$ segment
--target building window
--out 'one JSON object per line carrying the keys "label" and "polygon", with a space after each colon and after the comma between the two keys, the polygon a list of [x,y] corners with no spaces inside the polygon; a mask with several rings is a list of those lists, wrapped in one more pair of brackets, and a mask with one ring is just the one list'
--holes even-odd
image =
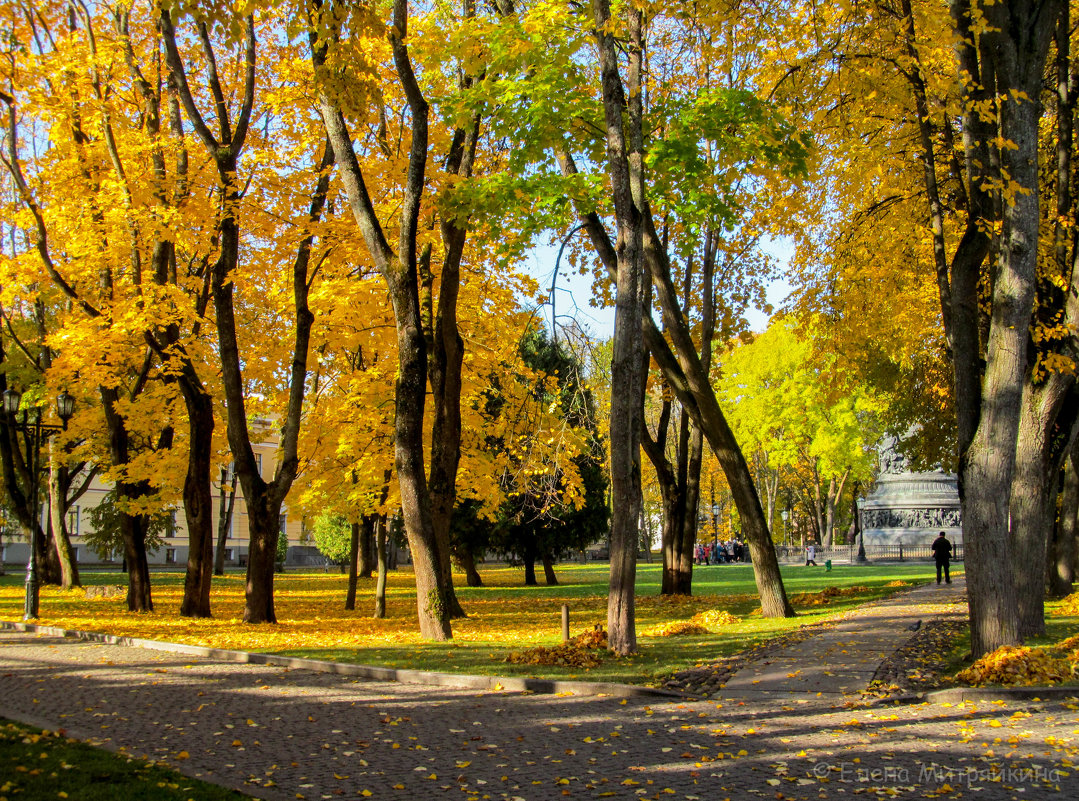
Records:
{"label": "building window", "polygon": [[74,563],[79,563],[79,547],[72,547],[72,559]]}
{"label": "building window", "polygon": [[256,460],[257,470],[260,477],[262,476],[262,468],[263,466],[262,453],[257,451],[254,455]]}
{"label": "building window", "polygon": [[224,560],[230,562],[234,560],[234,548],[226,548],[224,551]]}
{"label": "building window", "polygon": [[77,506],[68,511],[67,520],[67,528],[69,536],[77,536],[79,533],[80,507]]}
{"label": "building window", "polygon": [[169,564],[176,564],[176,548],[166,548],[166,557],[165,561]]}
{"label": "building window", "polygon": [[168,539],[176,536],[176,510],[170,511],[168,519],[166,521],[166,531],[165,535]]}

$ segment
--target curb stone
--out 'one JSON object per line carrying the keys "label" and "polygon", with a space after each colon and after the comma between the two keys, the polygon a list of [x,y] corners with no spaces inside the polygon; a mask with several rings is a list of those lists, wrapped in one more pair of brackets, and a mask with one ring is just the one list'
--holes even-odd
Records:
{"label": "curb stone", "polygon": [[924,700],[933,703],[955,703],[964,701],[985,700],[1040,700],[1070,698],[1079,699],[1079,686],[1050,686],[994,687],[952,687],[928,692],[924,694]]}
{"label": "curb stone", "polygon": [[115,645],[121,645],[231,662],[267,665],[352,676],[377,681],[430,685],[459,689],[471,689],[542,694],[569,694],[587,696],[631,697],[686,700],[689,695],[674,690],[608,682],[568,681],[521,677],[485,676],[390,668],[197,646],[30,624],[0,620],[0,629]]}

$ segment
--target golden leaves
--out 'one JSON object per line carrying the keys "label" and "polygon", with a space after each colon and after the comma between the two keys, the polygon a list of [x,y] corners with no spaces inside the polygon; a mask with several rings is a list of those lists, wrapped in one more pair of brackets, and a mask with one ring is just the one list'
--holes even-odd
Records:
{"label": "golden leaves", "polygon": [[711,633],[708,628],[698,623],[690,621],[674,621],[666,623],[660,624],[642,632],[644,636],[655,637],[689,636],[702,635],[707,635]]}
{"label": "golden leaves", "polygon": [[1018,685],[1057,684],[1079,674],[1079,662],[1055,656],[1045,649],[1026,646],[1001,646],[956,675],[958,681],[975,686],[998,684],[1007,686]]}
{"label": "golden leaves", "polygon": [[505,660],[512,663],[551,666],[578,667],[586,669],[597,667],[602,663],[602,658],[593,651],[607,648],[607,632],[598,626],[592,630],[583,633],[573,638],[567,643],[552,647],[540,646],[520,652],[511,653]]}

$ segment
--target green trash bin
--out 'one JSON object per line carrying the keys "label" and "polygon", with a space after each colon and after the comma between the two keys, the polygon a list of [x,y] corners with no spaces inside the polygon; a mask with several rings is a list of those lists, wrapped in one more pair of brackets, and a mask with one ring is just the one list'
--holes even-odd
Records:
{"label": "green trash bin", "polygon": [[825,564],[826,570],[826,572],[831,570],[832,568],[832,561],[830,560],[826,560]]}

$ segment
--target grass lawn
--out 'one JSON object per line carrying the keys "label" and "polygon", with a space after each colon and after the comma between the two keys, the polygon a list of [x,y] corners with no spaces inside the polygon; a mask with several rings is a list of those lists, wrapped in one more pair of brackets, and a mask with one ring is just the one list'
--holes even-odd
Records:
{"label": "grass lawn", "polygon": [[49,799],[76,799],[80,801],[114,801],[119,798],[129,801],[240,801],[248,796],[194,779],[185,777],[171,769],[104,750],[67,738],[56,732],[45,732],[0,718],[0,798]]}
{"label": "grass lawn", "polygon": [[[410,571],[390,573],[385,620],[372,619],[374,580],[361,580],[356,612],[343,610],[347,578],[337,573],[307,572],[278,575],[274,586],[279,625],[242,625],[244,575],[236,572],[214,579],[213,620],[195,620],[178,617],[184,574],[166,571],[153,574],[154,614],[127,613],[123,597],[86,599],[82,590],[42,589],[40,624],[224,648],[275,653],[381,666],[494,675],[520,675],[650,684],[660,683],[667,675],[706,660],[742,650],[766,639],[896,591],[896,583],[923,583],[932,577],[932,565],[914,563],[861,566],[836,565],[832,571],[798,565],[782,568],[786,588],[800,614],[794,619],[763,619],[754,610],[759,606],[750,565],[697,566],[694,571],[694,597],[670,599],[659,596],[660,567],[655,561],[638,567],[637,625],[641,654],[628,658],[605,657],[602,665],[589,669],[512,664],[504,661],[511,652],[561,642],[561,605],[569,604],[572,635],[606,622],[607,564],[558,565],[559,586],[524,587],[522,569],[487,565],[482,571],[485,587],[464,588],[463,576],[454,577],[468,618],[454,621],[454,641],[433,644],[420,639],[415,620],[415,589]],[[650,628],[712,609],[724,609],[741,619],[713,634],[670,638],[647,636]],[[22,573],[0,576],[0,620],[21,620],[24,589]],[[820,599],[799,597],[831,586],[863,588],[820,604]],[[83,584],[123,584],[125,576],[115,573],[83,573]]]}

